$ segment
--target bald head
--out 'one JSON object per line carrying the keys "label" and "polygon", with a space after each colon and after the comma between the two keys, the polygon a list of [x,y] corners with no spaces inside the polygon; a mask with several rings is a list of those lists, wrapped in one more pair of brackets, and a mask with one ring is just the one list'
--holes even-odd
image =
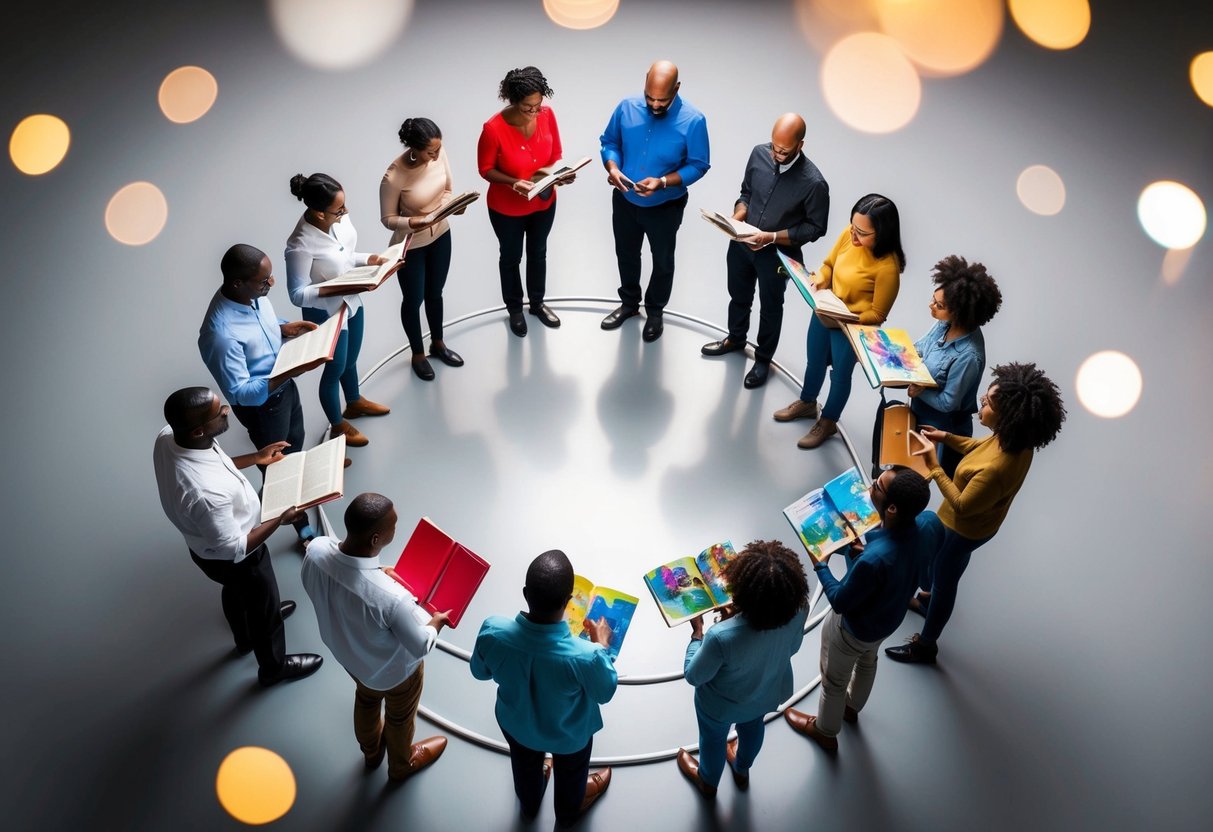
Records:
{"label": "bald head", "polygon": [[680,85],[677,68],[672,62],[665,60],[659,60],[651,66],[646,76],[644,92],[646,105],[652,115],[659,118],[665,116],[677,93]]}
{"label": "bald head", "polygon": [[785,113],[777,119],[771,133],[771,150],[774,161],[778,164],[785,164],[794,159],[801,149],[806,131],[806,124],[803,118],[795,113]]}

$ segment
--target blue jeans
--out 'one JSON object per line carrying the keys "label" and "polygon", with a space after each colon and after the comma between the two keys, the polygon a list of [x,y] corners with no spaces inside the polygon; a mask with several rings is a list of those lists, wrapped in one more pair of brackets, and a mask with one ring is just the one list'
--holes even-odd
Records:
{"label": "blue jeans", "polygon": [[[726,763],[726,745],[730,722],[720,722],[705,715],[697,706],[696,715],[699,728],[699,774],[703,782],[714,787],[719,785]],[[765,730],[764,719],[760,716],[756,719],[736,724],[739,743],[734,770],[741,774],[747,774],[763,745]]]}
{"label": "blue jeans", "polygon": [[801,401],[812,402],[817,399],[824,381],[827,366],[832,366],[829,395],[821,412],[821,418],[838,421],[850,395],[853,370],[857,362],[856,356],[843,330],[827,328],[814,313],[808,329],[806,339],[807,362],[802,389],[799,397]]}
{"label": "blue jeans", "polygon": [[[319,384],[319,397],[323,411],[331,426],[339,425],[342,421],[341,391],[345,394],[346,403],[350,403],[360,398],[357,362],[363,340],[365,316],[361,307],[353,316],[347,319],[347,328],[340,332],[333,359],[325,365]],[[330,315],[323,309],[304,307],[302,311],[302,319],[321,325]]]}
{"label": "blue jeans", "polygon": [[975,540],[964,537],[945,526],[943,543],[935,555],[931,568],[931,594],[924,625],[920,637],[922,641],[932,643],[936,642],[953,612],[960,579],[968,566],[972,552],[990,540],[993,535]]}

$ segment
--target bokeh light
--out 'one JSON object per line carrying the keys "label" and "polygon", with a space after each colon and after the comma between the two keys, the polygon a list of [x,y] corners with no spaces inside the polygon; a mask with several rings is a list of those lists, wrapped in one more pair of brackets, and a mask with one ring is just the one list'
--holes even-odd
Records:
{"label": "bokeh light", "polygon": [[271,21],[284,45],[299,60],[311,66],[326,70],[344,70],[367,64],[382,54],[390,46],[398,41],[413,8],[413,0],[281,0],[269,0]]}
{"label": "bokeh light", "polygon": [[1021,202],[1029,211],[1044,216],[1051,216],[1060,212],[1064,206],[1066,195],[1064,182],[1054,170],[1044,165],[1033,165],[1022,171],[1017,180],[1016,187],[1017,194]]}
{"label": "bokeh light", "polygon": [[161,83],[158,95],[158,102],[161,110],[170,121],[180,124],[190,123],[199,119],[209,111],[217,98],[218,88],[216,80],[210,72],[198,66],[184,66],[170,72]]}
{"label": "bokeh light", "polygon": [[821,81],[826,102],[837,117],[853,129],[873,133],[892,132],[906,125],[916,115],[921,99],[921,82],[914,67],[905,56],[896,40],[880,33],[858,33],[844,38],[832,47],[822,62]]}
{"label": "bokeh light", "polygon": [[968,72],[981,64],[991,55],[998,43],[1003,30],[1004,14],[1002,0],[876,0],[875,8],[881,29],[900,43],[906,54],[927,75],[948,76]]}
{"label": "bokeh light", "polygon": [[1092,355],[1084,361],[1077,372],[1076,387],[1079,400],[1088,411],[1097,416],[1105,418],[1117,418],[1125,415],[1133,409],[1139,401],[1143,385],[1142,375],[1137,365],[1130,357],[1119,351],[1102,351]]}
{"label": "bokeh light", "polygon": [[1072,48],[1084,40],[1090,28],[1091,12],[1088,0],[1009,0],[1008,6],[1013,20],[1021,31],[1034,42],[1049,49],[1060,50]]}
{"label": "bokeh light", "polygon": [[18,170],[29,175],[41,175],[54,169],[65,157],[70,145],[70,131],[63,119],[47,114],[35,114],[24,118],[16,127],[10,137],[9,150],[11,160]]}
{"label": "bokeh light", "polygon": [[166,224],[168,208],[166,199],[160,190],[152,183],[141,181],[129,184],[118,190],[110,200],[105,210],[105,223],[107,231],[116,241],[133,246],[144,245],[157,237]]}
{"label": "bokeh light", "polygon": [[1155,242],[1167,248],[1182,249],[1191,247],[1202,237],[1206,229],[1207,217],[1205,208],[1199,196],[1185,185],[1172,181],[1159,181],[1151,184],[1144,189],[1138,201],[1137,209],[1139,221],[1146,232]]}
{"label": "bokeh light", "polygon": [[874,0],[796,0],[795,4],[798,22],[805,37],[812,46],[822,53],[843,37],[863,31],[872,31],[878,29],[874,8]]}
{"label": "bokeh light", "polygon": [[544,9],[550,19],[555,23],[569,29],[582,30],[600,27],[610,21],[618,9],[619,0],[543,0]]}
{"label": "bokeh light", "polygon": [[1194,248],[1185,249],[1168,249],[1163,258],[1160,275],[1164,283],[1169,286],[1175,286],[1183,276],[1192,257]]}
{"label": "bokeh light", "polygon": [[1192,61],[1190,67],[1190,78],[1192,86],[1198,97],[1207,105],[1213,107],[1213,50],[1197,55]]}
{"label": "bokeh light", "polygon": [[246,746],[235,750],[228,754],[219,767],[216,779],[216,790],[219,801],[225,810],[239,821],[252,825],[266,824],[276,820],[290,810],[296,798],[296,781],[290,767],[281,756],[265,748]]}

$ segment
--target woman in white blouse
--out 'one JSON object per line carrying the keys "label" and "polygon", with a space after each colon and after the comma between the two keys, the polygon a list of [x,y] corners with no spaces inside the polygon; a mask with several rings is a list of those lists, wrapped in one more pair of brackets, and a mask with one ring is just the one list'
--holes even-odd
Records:
{"label": "woman in white blouse", "polygon": [[[322,408],[331,426],[331,438],[344,432],[349,446],[365,446],[369,440],[347,420],[361,416],[386,415],[390,409],[360,395],[357,362],[363,338],[365,318],[359,294],[320,296],[320,285],[360,265],[379,265],[383,260],[377,255],[356,252],[357,233],[347,215],[344,190],[338,182],[326,174],[318,173],[308,177],[298,174],[290,180],[291,193],[307,206],[287,241],[285,255],[290,300],[301,308],[304,320],[322,323],[345,306],[346,316],[332,360],[326,364],[319,385],[319,396]],[[343,391],[347,405],[343,411],[340,404]]]}

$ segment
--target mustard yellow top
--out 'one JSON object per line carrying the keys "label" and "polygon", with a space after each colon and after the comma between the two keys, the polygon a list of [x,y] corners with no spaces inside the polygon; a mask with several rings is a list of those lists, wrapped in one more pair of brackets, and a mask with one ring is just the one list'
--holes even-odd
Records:
{"label": "mustard yellow top", "polygon": [[899,291],[900,281],[899,263],[895,254],[891,253],[881,258],[874,258],[869,249],[852,246],[849,227],[840,236],[819,270],[819,275],[827,280],[826,286],[853,312],[860,316],[859,323],[865,325],[880,325],[886,320]]}
{"label": "mustard yellow top", "polygon": [[948,434],[944,441],[947,446],[963,454],[952,479],[937,465],[929,472],[945,500],[938,512],[940,520],[959,535],[974,540],[990,537],[997,532],[1009,509],[1013,499],[1024,482],[1033,458],[1032,448],[1013,454],[1003,451],[995,434],[979,439]]}

